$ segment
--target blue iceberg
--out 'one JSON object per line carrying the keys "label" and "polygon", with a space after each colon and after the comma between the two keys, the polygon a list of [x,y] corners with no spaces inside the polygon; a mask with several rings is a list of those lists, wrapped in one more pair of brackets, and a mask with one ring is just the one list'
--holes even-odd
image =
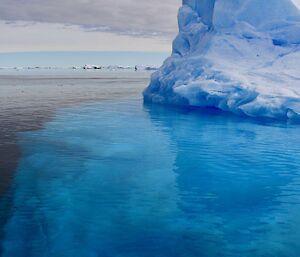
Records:
{"label": "blue iceberg", "polygon": [[241,115],[272,118],[283,120],[300,120],[300,11],[291,0],[271,0],[267,1],[255,0],[183,0],[183,4],[178,13],[179,33],[173,43],[173,51],[171,56],[167,59],[159,70],[152,75],[150,86],[144,91],[144,98],[146,102],[203,107],[211,107]]}

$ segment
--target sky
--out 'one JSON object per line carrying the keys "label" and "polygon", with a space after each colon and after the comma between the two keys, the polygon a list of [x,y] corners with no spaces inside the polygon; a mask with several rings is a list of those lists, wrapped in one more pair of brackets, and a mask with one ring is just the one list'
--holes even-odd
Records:
{"label": "sky", "polygon": [[0,0],[0,31],[4,38],[1,35],[0,46],[0,52],[31,51],[82,51],[86,50],[93,51],[170,51],[170,42],[176,33],[177,29],[177,22],[176,17],[178,8],[181,4],[181,0],[108,0],[12,0]]}
{"label": "sky", "polygon": [[[39,65],[47,65],[46,61],[41,61],[42,57],[36,57],[42,52],[49,53],[42,56],[46,59],[51,58],[51,51],[59,58],[59,52],[81,52],[88,51],[90,57],[92,52],[124,52],[146,53],[145,58],[150,52],[163,53],[155,60],[150,58],[148,62],[159,62],[166,53],[170,53],[172,40],[177,32],[177,11],[182,0],[64,0],[0,0],[0,67],[9,63],[19,65],[23,62],[24,52],[29,53],[36,52],[32,58],[27,53],[27,60],[32,60],[32,64]],[[81,61],[84,56],[80,53],[77,62]],[[299,7],[300,0],[293,0]],[[19,59],[15,52],[21,52]],[[10,60],[8,53],[13,53]]]}
{"label": "sky", "polygon": [[149,65],[160,66],[169,54],[168,52],[139,52],[131,51],[127,52],[113,51],[44,51],[40,52],[26,52],[4,53],[0,53],[0,67],[37,67],[35,66],[44,67],[81,67],[86,64],[107,66],[112,65],[130,66],[141,65]]}

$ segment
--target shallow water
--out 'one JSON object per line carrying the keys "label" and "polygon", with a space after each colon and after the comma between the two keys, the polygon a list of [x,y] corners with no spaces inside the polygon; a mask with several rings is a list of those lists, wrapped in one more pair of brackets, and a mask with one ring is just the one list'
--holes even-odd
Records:
{"label": "shallow water", "polygon": [[258,256],[295,257],[300,255],[300,150],[299,126],[258,122],[219,113],[215,111],[205,112],[175,109],[154,105],[143,105],[141,100],[109,100],[100,104],[91,104],[62,110],[40,130],[20,133],[18,141],[22,150],[22,157],[11,190],[7,196],[12,198],[13,206],[7,223],[4,228],[4,236],[2,240],[3,256],[8,257],[93,256],[110,257],[177,257]]}

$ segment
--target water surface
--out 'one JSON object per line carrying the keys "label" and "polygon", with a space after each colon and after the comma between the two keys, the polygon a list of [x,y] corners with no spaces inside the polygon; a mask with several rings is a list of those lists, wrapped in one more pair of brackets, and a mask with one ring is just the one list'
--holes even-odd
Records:
{"label": "water surface", "polygon": [[300,235],[300,141],[299,126],[260,122],[231,116],[212,111],[179,110],[155,105],[143,105],[140,99],[130,98],[126,100],[111,100],[101,103],[63,109],[40,130],[20,133],[18,139],[21,149],[22,156],[8,196],[12,198],[12,210],[4,229],[4,236],[2,240],[3,256],[16,257],[84,256],[117,257],[226,257],[255,256],[298,257],[300,253],[299,239]]}
{"label": "water surface", "polygon": [[[148,82],[150,74],[149,72],[120,71],[84,70],[14,70],[0,69],[0,198],[10,185],[10,181],[13,176],[20,154],[19,148],[16,142],[16,133],[24,131],[39,129],[43,127],[44,123],[50,119],[55,111],[60,108],[90,102],[99,102],[111,99],[121,99],[125,97],[140,97],[142,90]],[[1,216],[0,218],[0,228],[1,226]]]}

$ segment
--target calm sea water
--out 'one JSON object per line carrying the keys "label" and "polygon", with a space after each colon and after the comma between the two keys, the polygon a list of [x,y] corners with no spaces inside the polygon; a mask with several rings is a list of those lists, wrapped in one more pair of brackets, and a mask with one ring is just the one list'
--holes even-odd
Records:
{"label": "calm sea water", "polygon": [[10,192],[6,195],[11,199],[12,206],[2,240],[3,257],[75,257],[235,257],[276,257],[300,257],[300,140],[299,125],[291,125],[259,122],[235,117],[214,111],[199,111],[184,109],[176,109],[154,105],[143,105],[141,99],[130,98],[126,100],[111,100],[96,104],[90,104],[61,110],[43,129],[18,134],[18,142],[23,152]]}
{"label": "calm sea water", "polygon": [[[119,99],[131,97],[140,99],[142,91],[149,82],[150,72],[118,71],[86,70],[71,70],[67,69],[49,70],[40,69],[36,70],[14,70],[0,69],[0,199],[3,194],[10,186],[10,182],[14,175],[14,171],[18,162],[20,151],[16,138],[16,134],[23,131],[34,130],[42,128],[46,121],[48,121],[58,109],[68,106],[91,102],[101,102],[105,100]],[[1,225],[6,218],[2,221],[4,215],[0,215],[0,241],[1,239]]]}

